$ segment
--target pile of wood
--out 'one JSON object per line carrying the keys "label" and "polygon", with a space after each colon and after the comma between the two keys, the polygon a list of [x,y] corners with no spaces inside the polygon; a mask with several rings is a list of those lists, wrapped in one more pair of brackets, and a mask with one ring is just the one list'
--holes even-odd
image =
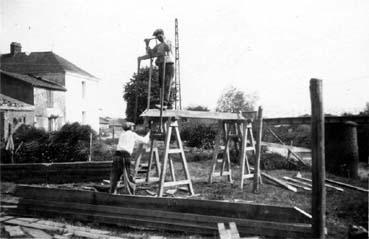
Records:
{"label": "pile of wood", "polygon": [[116,237],[111,235],[110,231],[102,230],[92,229],[84,227],[74,226],[62,223],[39,219],[37,218],[21,217],[5,216],[1,216],[0,219],[1,222],[4,226],[4,233],[11,238],[25,238],[50,239],[54,238],[57,239],[67,239],[76,237],[80,238],[101,239],[121,239],[121,237]]}
{"label": "pile of wood", "polygon": [[286,237],[307,238],[311,237],[310,217],[299,208],[254,204],[225,202],[205,200],[166,198],[120,195],[113,195],[105,193],[72,190],[54,189],[22,185],[16,188],[15,195],[19,198],[18,207],[12,212],[21,215],[38,215],[48,217],[65,217],[82,221],[128,226],[138,226],[163,230],[182,231],[192,233],[218,235],[218,222],[236,222],[240,235],[255,235],[279,237]]}

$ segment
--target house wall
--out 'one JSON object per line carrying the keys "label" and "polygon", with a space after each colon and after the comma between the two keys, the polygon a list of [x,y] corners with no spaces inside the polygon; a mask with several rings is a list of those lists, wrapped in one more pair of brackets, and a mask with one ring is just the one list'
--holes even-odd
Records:
{"label": "house wall", "polygon": [[[66,121],[71,123],[74,122],[78,122],[82,124],[87,124],[91,126],[96,132],[99,132],[99,97],[101,97],[98,93],[98,81],[92,80],[75,74],[71,74],[67,73],[65,76],[65,86],[67,90],[66,95]],[[82,86],[82,82],[85,82],[85,94],[83,98]],[[83,117],[83,112],[85,112]]]}
{"label": "house wall", "polygon": [[49,121],[52,120],[53,125],[52,130],[57,130],[61,128],[65,123],[65,95],[66,93],[62,91],[52,91],[53,103],[53,107],[48,107],[47,102],[47,89],[39,88],[34,87],[34,91],[35,111],[35,126],[39,128],[44,128],[45,130],[49,130]]}
{"label": "house wall", "polygon": [[0,112],[0,121],[2,130],[0,131],[0,135],[1,139],[6,139],[8,135],[9,127],[10,124],[11,129],[15,129],[14,128],[17,124],[21,122],[28,125],[33,125],[34,123],[34,112],[32,111],[4,111]]}
{"label": "house wall", "polygon": [[32,105],[34,104],[33,87],[31,84],[22,81],[8,76],[2,73],[0,78],[1,82],[0,93]]}

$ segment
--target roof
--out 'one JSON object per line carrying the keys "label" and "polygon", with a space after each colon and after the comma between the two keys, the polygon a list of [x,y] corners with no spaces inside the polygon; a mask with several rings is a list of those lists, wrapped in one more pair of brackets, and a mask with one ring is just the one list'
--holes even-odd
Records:
{"label": "roof", "polygon": [[99,79],[87,72],[65,59],[59,56],[51,51],[46,52],[33,52],[29,54],[22,52],[15,55],[8,54],[4,54],[0,55],[1,69],[9,72],[24,73],[64,73],[69,72],[78,74],[90,78]]}
{"label": "roof", "polygon": [[25,111],[32,111],[34,110],[34,106],[18,100],[8,96],[1,94],[0,95],[0,110],[6,110]]}
{"label": "roof", "polygon": [[[249,120],[253,120],[255,117],[255,112],[247,112],[237,113],[221,112],[195,111],[181,110],[164,110],[162,113],[162,117],[169,118],[173,117],[184,118],[191,118],[208,119],[225,120],[240,121]],[[143,112],[140,116],[143,117],[151,117],[156,118],[160,117],[160,110],[158,109],[148,109]]]}
{"label": "roof", "polygon": [[66,88],[54,82],[45,79],[40,77],[34,76],[31,74],[26,75],[24,74],[13,73],[0,70],[0,72],[2,75],[6,75],[13,78],[26,82],[34,86],[34,87],[50,89],[60,91],[66,91]]}

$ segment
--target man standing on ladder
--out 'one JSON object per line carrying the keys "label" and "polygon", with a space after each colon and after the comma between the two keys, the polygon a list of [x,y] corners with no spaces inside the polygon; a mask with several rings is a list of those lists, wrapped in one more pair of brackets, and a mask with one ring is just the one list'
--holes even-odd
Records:
{"label": "man standing on ladder", "polygon": [[[152,57],[157,57],[155,62],[159,69],[159,77],[160,97],[164,103],[163,108],[172,108],[173,102],[173,97],[171,97],[171,89],[172,81],[174,74],[174,63],[172,55],[172,45],[170,41],[165,38],[163,29],[158,29],[154,31],[153,35],[161,42],[151,49],[149,46],[149,40],[145,40],[146,46],[146,53]],[[160,104],[155,106],[161,108]]]}

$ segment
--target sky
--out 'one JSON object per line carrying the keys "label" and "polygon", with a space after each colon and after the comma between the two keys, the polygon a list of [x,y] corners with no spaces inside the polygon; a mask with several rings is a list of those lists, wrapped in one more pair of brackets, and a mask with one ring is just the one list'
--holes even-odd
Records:
{"label": "sky", "polygon": [[309,82],[311,78],[323,79],[323,104],[326,113],[339,114],[344,112],[357,113],[363,110],[369,98],[369,0],[328,0],[324,1],[302,0],[257,1],[237,0],[230,1],[208,0],[178,1],[162,0],[151,1],[77,0],[0,0],[0,53],[8,53],[11,41],[21,42],[23,52],[52,51],[99,78],[101,95],[97,97],[103,116],[125,117],[125,103],[122,98],[124,85],[137,69],[137,57],[145,54],[144,38],[150,37],[155,29],[162,28],[167,38],[174,42],[174,22],[177,17],[179,24],[179,44],[183,107],[202,105],[214,110],[218,99],[225,90],[233,86],[247,93],[256,93],[259,97],[257,104],[263,107],[265,117],[288,117],[311,113]]}

